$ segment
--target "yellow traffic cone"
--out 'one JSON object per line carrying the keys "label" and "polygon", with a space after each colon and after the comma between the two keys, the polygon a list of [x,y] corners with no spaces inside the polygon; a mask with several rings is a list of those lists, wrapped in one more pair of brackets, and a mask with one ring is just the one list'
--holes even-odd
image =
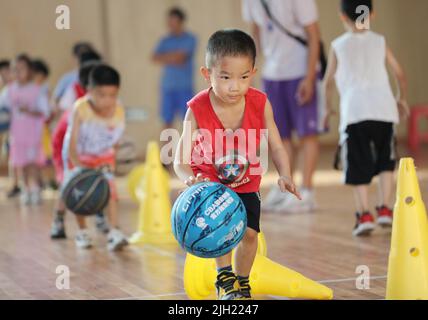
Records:
{"label": "yellow traffic cone", "polygon": [[412,158],[402,158],[400,161],[393,224],[391,246],[389,257],[387,282],[386,299],[428,299],[428,225],[425,207],[421,197],[414,163]]}
{"label": "yellow traffic cone", "polygon": [[135,195],[140,205],[139,210],[139,218],[138,229],[129,240],[132,244],[142,242],[155,244],[172,243],[176,243],[172,233],[170,221],[171,204],[169,196],[169,186],[165,178],[160,160],[160,155],[159,148],[156,142],[149,142],[147,149],[147,159],[144,168],[144,174],[141,181],[136,188]]}
{"label": "yellow traffic cone", "polygon": [[[139,201],[136,194],[137,190],[137,189],[142,182],[143,181],[145,164],[143,163],[133,168],[129,174],[128,173],[127,182],[128,191],[133,201],[137,203]],[[167,188],[169,194],[170,189],[170,185],[169,181],[170,177],[168,172],[166,169],[162,169],[163,177],[165,185]]]}
{"label": "yellow traffic cone", "polygon": [[[333,295],[332,290],[320,284],[315,282],[292,270],[278,264],[269,259],[264,255],[257,253],[250,276],[250,283],[253,294],[272,295],[296,298],[321,299],[332,299]],[[197,300],[213,297],[215,291],[216,269],[215,259],[206,259],[187,254],[184,269],[184,284],[185,290],[189,298]],[[264,246],[259,246],[259,251]]]}

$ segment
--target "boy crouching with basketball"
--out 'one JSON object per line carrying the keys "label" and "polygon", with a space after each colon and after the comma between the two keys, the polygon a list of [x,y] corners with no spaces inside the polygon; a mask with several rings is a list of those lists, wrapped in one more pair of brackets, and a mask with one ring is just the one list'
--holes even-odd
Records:
{"label": "boy crouching with basketball", "polygon": [[[268,132],[267,139],[273,161],[279,174],[278,183],[282,192],[291,192],[300,200],[300,196],[291,178],[289,160],[274,121],[271,104],[264,93],[249,86],[255,74],[256,47],[252,38],[244,32],[237,30],[222,30],[213,34],[209,40],[206,51],[206,67],[201,67],[201,73],[211,88],[201,92],[188,102],[188,109],[185,117],[183,131],[177,149],[174,167],[176,174],[188,185],[208,180],[222,183],[236,192],[244,203],[247,214],[247,229],[243,239],[236,249],[235,258],[235,275],[231,265],[231,253],[216,259],[218,273],[216,284],[218,300],[251,299],[249,276],[257,252],[260,215],[260,196],[259,192],[262,170],[257,154],[264,132]],[[245,138],[238,143],[234,137],[231,143],[224,143],[227,138],[236,134]],[[196,141],[192,140],[194,130],[197,134]],[[207,136],[211,136],[211,141],[207,140]]]}
{"label": "boy crouching with basketball", "polygon": [[[120,75],[116,70],[109,66],[101,64],[92,69],[89,76],[88,94],[76,101],[72,111],[71,121],[68,126],[63,148],[64,152],[63,157],[65,172],[70,169],[68,165],[68,158],[73,167],[84,167],[102,170],[109,182],[110,188],[110,199],[108,205],[108,215],[111,228],[108,234],[108,249],[112,251],[119,250],[128,243],[123,233],[119,230],[118,223],[117,202],[118,198],[113,173],[115,162],[115,153],[114,148],[124,131],[125,126],[124,109],[118,102],[118,97],[120,82]],[[76,245],[81,248],[88,248],[92,246],[92,241],[88,233],[84,217],[76,215],[79,229],[76,239]]]}

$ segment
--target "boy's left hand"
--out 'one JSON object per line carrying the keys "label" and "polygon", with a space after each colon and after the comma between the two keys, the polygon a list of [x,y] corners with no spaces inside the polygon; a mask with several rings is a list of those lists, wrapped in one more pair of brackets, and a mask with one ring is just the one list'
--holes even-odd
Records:
{"label": "boy's left hand", "polygon": [[298,192],[296,187],[294,183],[290,177],[281,176],[278,180],[278,184],[280,188],[281,192],[287,192],[287,191],[293,194],[300,200],[302,200],[300,193]]}
{"label": "boy's left hand", "polygon": [[407,119],[410,114],[410,110],[408,104],[406,100],[402,99],[397,102],[398,106],[399,113],[401,118],[406,119]]}

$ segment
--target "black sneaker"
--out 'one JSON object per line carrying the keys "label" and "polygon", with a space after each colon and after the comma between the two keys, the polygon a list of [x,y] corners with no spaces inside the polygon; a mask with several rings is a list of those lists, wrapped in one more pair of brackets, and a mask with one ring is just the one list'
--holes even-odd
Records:
{"label": "black sneaker", "polygon": [[239,289],[239,285],[236,276],[233,272],[227,271],[221,271],[217,276],[217,280],[215,284],[216,288],[217,296],[218,300],[238,300],[243,299]]}
{"label": "black sneaker", "polygon": [[51,233],[50,235],[51,239],[65,239],[66,237],[64,221],[64,218],[62,217],[56,217],[52,224],[51,229]]}
{"label": "black sneaker", "polygon": [[9,198],[13,198],[19,195],[20,195],[21,191],[21,190],[18,186],[14,186],[7,194],[8,199]]}
{"label": "black sneaker", "polygon": [[251,288],[249,284],[249,279],[244,279],[246,280],[241,279],[239,281],[238,279],[240,293],[241,293],[243,301],[244,300],[252,300],[251,292]]}
{"label": "black sneaker", "polygon": [[55,180],[51,180],[49,183],[49,186],[52,190],[57,191],[59,189],[59,185],[58,184]]}

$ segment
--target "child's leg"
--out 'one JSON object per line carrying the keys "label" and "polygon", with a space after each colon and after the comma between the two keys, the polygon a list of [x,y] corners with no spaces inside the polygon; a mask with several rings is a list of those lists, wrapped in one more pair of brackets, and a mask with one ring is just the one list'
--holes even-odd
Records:
{"label": "child's leg", "polygon": [[109,221],[112,228],[118,229],[119,225],[118,219],[117,208],[117,200],[110,198],[107,209],[108,213]]}
{"label": "child's leg", "polygon": [[363,213],[364,212],[368,212],[369,210],[368,197],[368,185],[357,185],[353,187],[354,192],[354,196],[356,203],[357,212]]}
{"label": "child's leg", "polygon": [[86,221],[85,217],[80,215],[76,215],[76,219],[78,226],[79,229],[82,230],[86,229],[87,227]]}
{"label": "child's leg", "polygon": [[258,232],[250,228],[247,228],[246,232],[242,240],[238,246],[235,253],[235,267],[237,275],[243,277],[248,277],[249,275],[256,255],[258,243]]}
{"label": "child's leg", "polygon": [[232,254],[230,251],[229,253],[223,256],[219,257],[215,259],[216,261],[217,270],[220,270],[226,268],[231,267],[231,262]]}
{"label": "child's leg", "polygon": [[313,185],[312,179],[315,171],[318,159],[319,151],[319,147],[318,136],[312,135],[301,138],[301,143],[303,154],[303,182],[302,186],[307,189],[312,189]]}
{"label": "child's leg", "polygon": [[393,172],[391,171],[384,171],[379,174],[379,199],[378,203],[379,207],[384,206],[389,206],[392,191],[393,179]]}

